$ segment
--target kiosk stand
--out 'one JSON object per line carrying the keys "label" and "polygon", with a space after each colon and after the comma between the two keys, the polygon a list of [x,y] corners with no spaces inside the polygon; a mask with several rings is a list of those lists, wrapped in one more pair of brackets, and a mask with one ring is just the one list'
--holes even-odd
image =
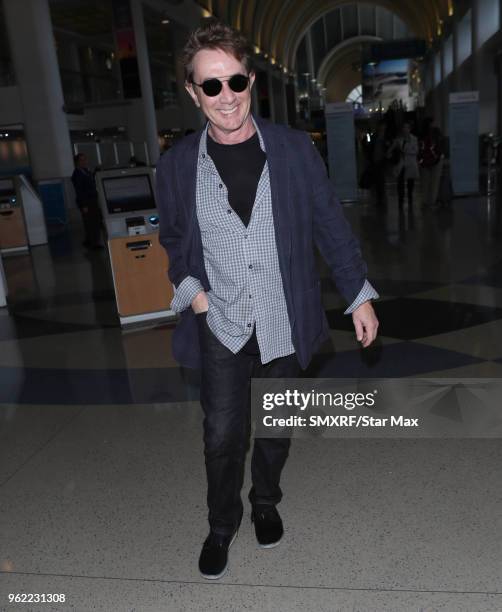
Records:
{"label": "kiosk stand", "polygon": [[28,242],[25,223],[22,206],[16,191],[15,182],[13,178],[2,178],[0,181],[0,253],[4,255],[28,252]]}
{"label": "kiosk stand", "polygon": [[5,307],[7,304],[7,286],[6,279],[3,267],[1,254],[0,256],[0,307]]}
{"label": "kiosk stand", "polygon": [[42,245],[48,243],[48,238],[46,225],[45,221],[43,205],[39,195],[31,185],[24,175],[18,175],[15,179],[16,190],[19,202],[20,201],[26,223],[26,230],[28,242],[30,247]]}
{"label": "kiosk stand", "polygon": [[158,232],[141,236],[112,238],[108,242],[118,310],[121,324],[138,322],[147,320],[168,318],[175,314],[168,309],[173,296],[172,286],[167,279],[168,260],[165,251],[158,241]]}
{"label": "kiosk stand", "polygon": [[4,255],[24,253],[28,250],[29,246],[35,246],[48,243],[47,234],[42,203],[37,193],[22,174],[7,178],[0,178],[0,252]]}
{"label": "kiosk stand", "polygon": [[146,167],[101,171],[96,174],[96,183],[101,207],[108,235],[108,245],[118,312],[122,326],[145,321],[177,319],[177,315],[168,308],[174,294],[173,288],[167,277],[168,258],[158,239],[158,220],[154,192],[154,170]]}

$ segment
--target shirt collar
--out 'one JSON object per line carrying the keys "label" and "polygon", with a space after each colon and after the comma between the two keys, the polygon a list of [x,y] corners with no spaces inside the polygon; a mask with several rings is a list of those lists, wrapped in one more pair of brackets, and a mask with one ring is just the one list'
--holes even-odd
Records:
{"label": "shirt collar", "polygon": [[[198,163],[204,168],[211,171],[215,171],[214,165],[207,152],[207,134],[209,126],[209,121],[207,121],[204,129],[202,133],[199,145],[198,158]],[[251,113],[251,118],[255,127],[259,140],[261,149],[266,152],[264,141],[262,135],[254,118]]]}

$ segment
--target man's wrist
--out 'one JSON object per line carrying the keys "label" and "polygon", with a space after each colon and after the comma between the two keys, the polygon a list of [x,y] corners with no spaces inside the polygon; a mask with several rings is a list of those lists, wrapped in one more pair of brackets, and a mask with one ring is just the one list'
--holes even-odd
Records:
{"label": "man's wrist", "polygon": [[365,280],[364,284],[356,298],[343,314],[352,314],[358,307],[364,303],[374,299],[378,299],[379,295],[368,280]]}
{"label": "man's wrist", "polygon": [[181,312],[190,307],[194,299],[199,293],[205,291],[199,280],[188,275],[175,289],[174,297],[171,303],[171,309],[176,312]]}
{"label": "man's wrist", "polygon": [[204,312],[208,310],[208,299],[205,291],[200,291],[194,299],[191,304],[192,310],[197,314]]}

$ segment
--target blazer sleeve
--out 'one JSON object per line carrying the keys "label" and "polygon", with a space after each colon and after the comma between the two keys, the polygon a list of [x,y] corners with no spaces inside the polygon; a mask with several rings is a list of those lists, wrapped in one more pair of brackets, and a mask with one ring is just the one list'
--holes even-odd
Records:
{"label": "blazer sleeve", "polygon": [[323,258],[330,269],[332,277],[339,291],[348,304],[352,304],[359,294],[365,283],[367,275],[367,266],[363,259],[358,241],[354,235],[346,218],[339,200],[336,195],[332,181],[328,177],[325,165],[316,148],[311,142],[307,134],[305,145],[309,180],[312,186],[313,224],[314,240]]}
{"label": "blazer sleeve", "polygon": [[168,276],[175,289],[189,275],[183,251],[184,232],[186,232],[186,226],[182,220],[182,204],[177,196],[175,167],[174,166],[174,156],[168,150],[162,157],[157,167],[156,178],[156,193],[159,217],[159,241],[166,251],[169,259]]}

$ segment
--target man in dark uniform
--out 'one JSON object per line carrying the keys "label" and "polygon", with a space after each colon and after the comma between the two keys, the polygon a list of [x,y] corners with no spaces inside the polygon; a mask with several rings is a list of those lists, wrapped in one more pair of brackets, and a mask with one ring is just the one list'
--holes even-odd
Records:
{"label": "man in dark uniform", "polygon": [[75,169],[71,178],[76,194],[76,202],[82,216],[84,226],[85,236],[83,246],[92,249],[103,247],[100,241],[102,216],[99,208],[97,192],[93,173],[89,170],[87,157],[84,153],[79,153],[74,157]]}

